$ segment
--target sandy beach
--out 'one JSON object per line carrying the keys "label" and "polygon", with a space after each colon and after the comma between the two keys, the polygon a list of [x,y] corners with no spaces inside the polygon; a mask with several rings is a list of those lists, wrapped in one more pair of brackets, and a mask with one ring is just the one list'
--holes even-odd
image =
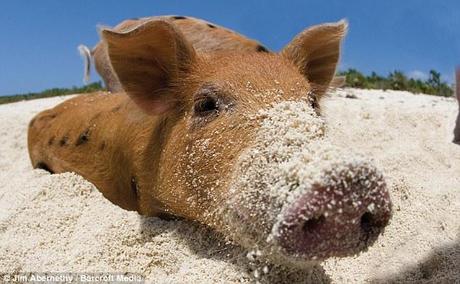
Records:
{"label": "sandy beach", "polygon": [[418,283],[447,282],[460,282],[460,146],[451,143],[458,106],[454,98],[445,98],[397,91],[338,89],[322,102],[323,113],[329,126],[328,134],[338,145],[366,155],[383,171],[390,189],[394,212],[392,219],[385,232],[369,250],[354,257],[331,259],[309,270],[300,270],[248,259],[246,251],[225,241],[221,236],[199,225],[184,221],[168,221],[140,216],[136,213],[125,211],[106,200],[91,183],[72,173],[52,175],[42,170],[33,170],[30,164],[26,143],[28,122],[37,113],[70,98],[58,97],[0,105],[0,273],[39,272],[129,272],[141,275],[150,283],[251,283],[256,281],[271,283],[360,283],[364,282],[387,283],[413,282]]}

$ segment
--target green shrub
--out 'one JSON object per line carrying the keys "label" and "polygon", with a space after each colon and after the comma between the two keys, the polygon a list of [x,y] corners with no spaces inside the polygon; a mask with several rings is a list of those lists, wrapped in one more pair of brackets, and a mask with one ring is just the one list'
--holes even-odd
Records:
{"label": "green shrub", "polygon": [[418,93],[449,97],[454,95],[453,87],[448,85],[446,82],[441,81],[441,77],[440,73],[434,70],[430,70],[429,74],[429,78],[423,81],[419,79],[408,78],[403,72],[396,70],[385,77],[378,75],[373,71],[370,76],[366,76],[355,69],[348,69],[337,74],[346,77],[345,86],[357,88],[392,90],[401,90]]}
{"label": "green shrub", "polygon": [[82,87],[77,87],[75,86],[71,88],[54,88],[45,90],[41,92],[33,93],[20,94],[4,96],[0,96],[0,104],[11,103],[24,100],[30,100],[34,99],[52,97],[66,95],[82,93],[86,93],[104,90],[101,81],[86,85]]}

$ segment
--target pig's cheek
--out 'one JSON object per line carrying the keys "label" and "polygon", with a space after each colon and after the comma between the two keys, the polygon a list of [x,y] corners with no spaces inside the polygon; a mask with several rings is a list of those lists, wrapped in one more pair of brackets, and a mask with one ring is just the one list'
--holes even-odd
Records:
{"label": "pig's cheek", "polygon": [[182,156],[183,164],[181,168],[182,173],[185,177],[186,184],[190,192],[191,198],[196,199],[198,203],[203,203],[207,204],[214,201],[221,185],[220,179],[222,170],[219,163],[216,162],[221,158],[220,153],[212,143],[212,139],[208,138],[197,138],[196,135],[189,140]]}

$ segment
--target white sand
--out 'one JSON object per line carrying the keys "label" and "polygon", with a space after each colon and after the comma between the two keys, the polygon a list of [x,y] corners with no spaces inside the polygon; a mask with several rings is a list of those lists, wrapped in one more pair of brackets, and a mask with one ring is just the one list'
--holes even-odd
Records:
{"label": "white sand", "polygon": [[[89,183],[82,178],[73,174],[50,175],[44,171],[31,169],[26,146],[27,124],[33,115],[66,99],[68,97],[37,100],[0,106],[0,272],[60,271],[65,272],[132,272],[141,274],[154,283],[229,283],[254,281],[254,268],[261,276],[261,280],[275,283],[322,282],[344,283],[369,281],[384,282],[414,281],[419,282],[442,281],[447,282],[460,281],[460,146],[451,143],[453,126],[458,108],[455,100],[393,91],[372,91],[348,89],[339,91],[324,103],[324,113],[330,126],[329,134],[343,147],[348,147],[371,158],[384,173],[389,184],[394,205],[394,216],[385,233],[370,250],[356,257],[329,260],[310,271],[295,271],[279,267],[270,267],[267,276],[263,272],[263,264],[256,264],[248,260],[244,251],[226,244],[217,236],[205,228],[183,221],[165,221],[140,217],[135,213],[125,211],[111,204]],[[355,94],[357,99],[345,98],[346,94]]]}

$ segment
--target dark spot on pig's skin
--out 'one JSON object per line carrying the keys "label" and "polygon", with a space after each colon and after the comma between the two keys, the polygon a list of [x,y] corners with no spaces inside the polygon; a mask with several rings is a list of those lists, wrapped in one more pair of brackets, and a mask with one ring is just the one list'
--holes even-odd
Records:
{"label": "dark spot on pig's skin", "polygon": [[63,136],[59,142],[60,147],[61,146],[65,146],[66,145],[68,140],[68,136]]}
{"label": "dark spot on pig's skin", "polygon": [[48,145],[51,146],[54,142],[55,137],[53,135],[48,141]]}
{"label": "dark spot on pig's skin", "polygon": [[269,53],[269,50],[265,47],[261,45],[258,45],[257,48],[257,52],[260,52]]}
{"label": "dark spot on pig's skin", "polygon": [[217,27],[216,26],[209,23],[207,25],[208,27],[213,29]]}
{"label": "dark spot on pig's skin", "polygon": [[105,142],[102,142],[99,147],[100,152],[101,151],[104,150],[106,145]]}
{"label": "dark spot on pig's skin", "polygon": [[89,129],[86,130],[82,133],[80,135],[77,140],[75,144],[75,146],[79,146],[88,142],[89,140]]}
{"label": "dark spot on pig's skin", "polygon": [[182,16],[173,16],[172,18],[175,20],[179,20],[188,19],[186,17]]}
{"label": "dark spot on pig's skin", "polygon": [[139,190],[136,179],[134,176],[131,179],[131,189],[134,194],[136,197],[137,200],[139,197]]}
{"label": "dark spot on pig's skin", "polygon": [[40,169],[42,169],[52,174],[54,174],[54,172],[50,169],[46,163],[42,162],[38,162],[35,166],[35,168]]}

